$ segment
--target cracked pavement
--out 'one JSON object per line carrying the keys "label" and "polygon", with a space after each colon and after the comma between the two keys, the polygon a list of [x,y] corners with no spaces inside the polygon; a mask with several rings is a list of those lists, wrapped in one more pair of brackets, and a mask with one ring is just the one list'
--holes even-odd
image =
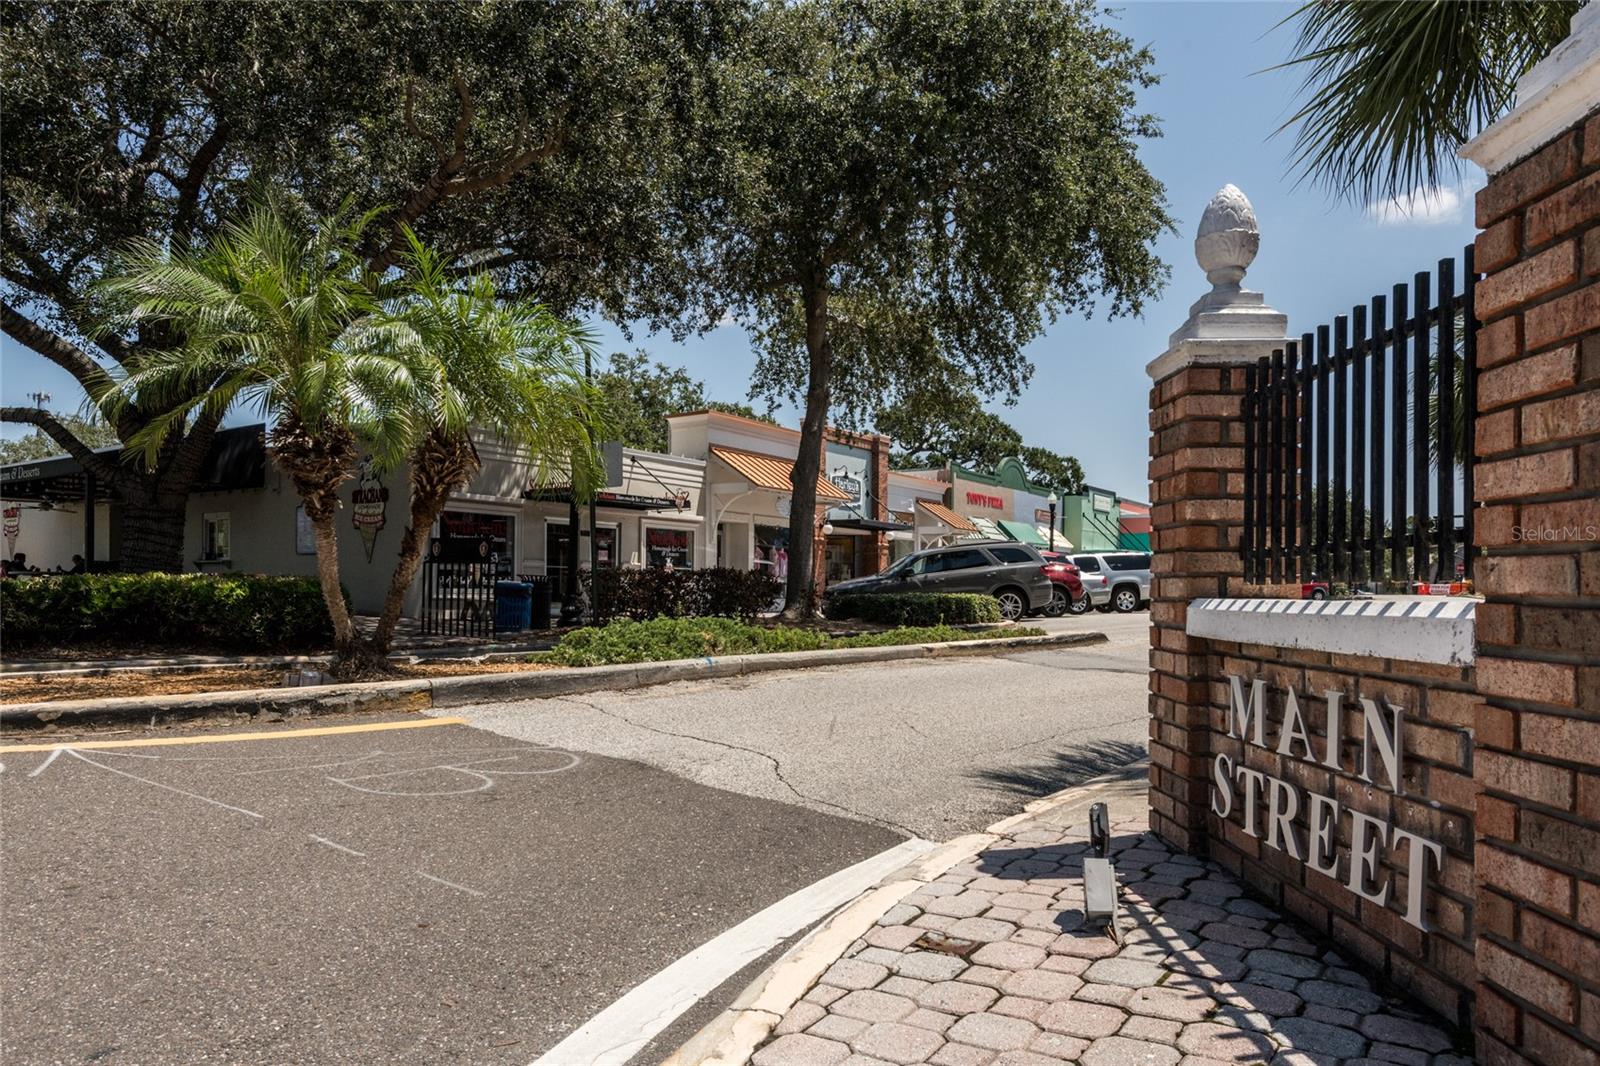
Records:
{"label": "cracked pavement", "polygon": [[450,710],[477,727],[519,739],[646,763],[715,788],[852,817],[897,831],[939,841],[974,830],[1014,812],[1024,801],[1104,773],[1125,770],[1143,760],[1147,733],[1148,616],[1142,612],[1125,616],[1100,614],[1045,622],[1049,630],[1106,632],[1109,644],[999,656],[910,661],[794,671],[531,702],[480,705]]}

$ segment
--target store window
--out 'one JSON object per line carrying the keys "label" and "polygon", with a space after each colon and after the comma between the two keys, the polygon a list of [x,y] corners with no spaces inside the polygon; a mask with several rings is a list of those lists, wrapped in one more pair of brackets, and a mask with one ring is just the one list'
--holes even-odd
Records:
{"label": "store window", "polygon": [[601,526],[595,530],[596,559],[599,567],[603,569],[614,568],[618,565],[619,532],[617,526]]}
{"label": "store window", "polygon": [[207,561],[231,561],[231,514],[226,512],[204,514],[202,530],[202,560]]}
{"label": "store window", "polygon": [[789,538],[789,529],[785,527],[755,524],[754,569],[781,579],[787,578],[789,554],[788,550]]}
{"label": "store window", "polygon": [[647,527],[645,532],[646,558],[647,566],[662,567],[670,563],[674,569],[692,568],[692,532],[688,530]]}
{"label": "store window", "polygon": [[431,550],[431,558],[440,562],[467,562],[481,564],[488,569],[477,572],[487,577],[509,577],[513,570],[515,521],[513,516],[495,513],[447,510],[440,514],[437,536]]}

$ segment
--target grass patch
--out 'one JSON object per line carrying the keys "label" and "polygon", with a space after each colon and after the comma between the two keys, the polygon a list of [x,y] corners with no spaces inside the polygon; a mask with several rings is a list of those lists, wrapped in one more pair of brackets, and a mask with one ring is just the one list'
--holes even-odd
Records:
{"label": "grass patch", "polygon": [[[695,617],[687,618],[658,618],[647,621],[615,620],[606,625],[574,631],[565,636],[545,660],[565,666],[592,666],[766,653],[861,647],[874,647],[977,639],[981,635],[947,625],[905,627],[847,637],[834,637],[810,628],[755,625],[721,617]],[[1045,631],[1035,628],[1008,628],[1004,636],[1042,636]]]}

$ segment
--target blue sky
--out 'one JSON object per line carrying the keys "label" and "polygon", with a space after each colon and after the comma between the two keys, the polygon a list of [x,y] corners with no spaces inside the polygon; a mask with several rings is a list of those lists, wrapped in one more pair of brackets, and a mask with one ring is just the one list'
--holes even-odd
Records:
{"label": "blue sky", "polygon": [[[1254,203],[1262,231],[1261,250],[1244,283],[1289,316],[1291,335],[1311,328],[1449,256],[1472,240],[1472,187],[1448,188],[1413,211],[1336,203],[1286,170],[1293,136],[1272,134],[1289,114],[1298,79],[1292,72],[1257,73],[1285,60],[1293,43],[1292,28],[1273,28],[1293,7],[1287,3],[1131,3],[1116,9],[1112,21],[1137,42],[1151,48],[1162,83],[1144,93],[1143,108],[1159,116],[1165,135],[1140,149],[1147,166],[1164,185],[1178,231],[1160,240],[1157,253],[1173,268],[1171,282],[1140,319],[1062,319],[1027,349],[1036,369],[1032,383],[1015,407],[998,409],[1033,444],[1078,456],[1090,481],[1131,498],[1147,499],[1147,362],[1161,353],[1193,301],[1209,288],[1193,259],[1192,240],[1203,206],[1224,183],[1237,184]],[[600,323],[605,351],[641,346],[655,358],[688,367],[717,399],[743,400],[754,360],[743,330],[731,325],[685,342],[638,334],[628,343],[614,326]],[[83,396],[67,374],[4,340],[0,393],[5,404],[27,404],[30,391],[50,392],[56,409],[75,409]],[[21,427],[5,426],[5,436],[18,435]],[[778,413],[797,424],[795,412]]]}

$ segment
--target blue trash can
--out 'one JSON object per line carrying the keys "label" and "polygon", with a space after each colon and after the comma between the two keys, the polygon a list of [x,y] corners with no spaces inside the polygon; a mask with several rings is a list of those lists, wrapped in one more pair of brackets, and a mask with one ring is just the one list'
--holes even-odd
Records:
{"label": "blue trash can", "polygon": [[496,582],[496,630],[500,632],[527,631],[531,626],[532,586],[524,582],[504,580]]}

